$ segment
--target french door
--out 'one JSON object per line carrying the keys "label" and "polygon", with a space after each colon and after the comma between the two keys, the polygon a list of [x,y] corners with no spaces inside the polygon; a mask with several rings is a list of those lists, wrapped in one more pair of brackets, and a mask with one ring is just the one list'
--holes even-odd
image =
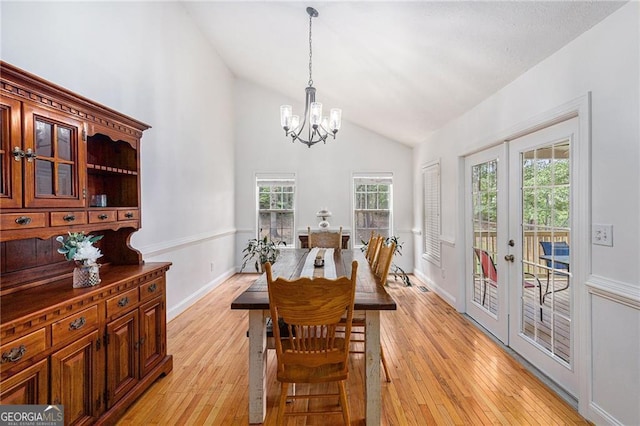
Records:
{"label": "french door", "polygon": [[577,378],[574,366],[574,329],[572,322],[574,315],[574,286],[571,281],[572,188],[577,184],[572,178],[571,154],[577,133],[578,119],[573,118],[507,142],[502,145],[470,156],[466,159],[467,203],[467,289],[466,294],[467,312],[485,328],[525,358],[571,394],[577,395]]}
{"label": "french door", "polygon": [[508,232],[507,183],[508,172],[507,165],[507,145],[501,145],[470,156],[466,158],[466,177],[467,223],[471,232],[467,233],[467,247],[471,248],[466,252],[467,265],[473,265],[466,270],[471,272],[466,287],[467,313],[504,343],[508,345],[508,277],[505,273],[503,257],[507,254],[504,245],[499,243],[504,241]]}

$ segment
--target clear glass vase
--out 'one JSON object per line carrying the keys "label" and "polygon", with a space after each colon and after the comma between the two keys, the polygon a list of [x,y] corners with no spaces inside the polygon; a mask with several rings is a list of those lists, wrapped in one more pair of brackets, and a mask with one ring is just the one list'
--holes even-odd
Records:
{"label": "clear glass vase", "polygon": [[78,264],[75,268],[73,272],[73,288],[91,287],[96,285],[100,283],[101,281],[99,274],[99,269],[100,265],[96,263],[87,265],[83,264]]}

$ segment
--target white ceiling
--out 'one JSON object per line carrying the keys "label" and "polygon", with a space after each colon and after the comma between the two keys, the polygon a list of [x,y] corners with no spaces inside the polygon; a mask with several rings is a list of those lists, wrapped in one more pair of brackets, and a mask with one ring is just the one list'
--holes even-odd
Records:
{"label": "white ceiling", "polygon": [[[359,1],[309,2],[183,1],[185,8],[235,75],[283,94],[283,104],[295,100],[294,113],[301,113],[309,74],[308,16],[305,8],[310,5],[318,10],[320,16],[313,19],[313,80],[318,100],[327,108],[338,107],[343,109],[343,119],[410,146],[420,143],[432,131],[461,115],[590,28],[620,7],[624,2],[602,1],[463,1],[363,2]],[[278,121],[279,111],[274,111],[274,120]]]}

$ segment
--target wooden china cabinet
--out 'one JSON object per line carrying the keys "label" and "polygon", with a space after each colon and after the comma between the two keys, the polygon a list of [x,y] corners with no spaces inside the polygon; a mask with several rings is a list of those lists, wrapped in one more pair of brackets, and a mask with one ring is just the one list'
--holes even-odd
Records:
{"label": "wooden china cabinet", "polygon": [[[65,424],[113,424],[154,381],[172,370],[172,357],[166,351],[166,273],[171,263],[145,263],[140,252],[130,246],[130,236],[140,228],[140,139],[149,126],[6,63],[0,61],[0,399],[0,404],[60,404],[64,406]],[[102,251],[99,285],[77,289],[72,286],[73,263],[57,252],[57,236],[80,231],[104,237],[96,243]],[[95,202],[97,195],[105,195],[106,201]]]}

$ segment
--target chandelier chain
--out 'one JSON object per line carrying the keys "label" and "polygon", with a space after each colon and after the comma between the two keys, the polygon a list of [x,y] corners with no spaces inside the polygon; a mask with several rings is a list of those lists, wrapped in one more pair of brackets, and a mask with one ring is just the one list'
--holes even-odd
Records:
{"label": "chandelier chain", "polygon": [[308,84],[310,87],[313,86],[312,71],[312,17],[310,14],[309,21],[309,79]]}

